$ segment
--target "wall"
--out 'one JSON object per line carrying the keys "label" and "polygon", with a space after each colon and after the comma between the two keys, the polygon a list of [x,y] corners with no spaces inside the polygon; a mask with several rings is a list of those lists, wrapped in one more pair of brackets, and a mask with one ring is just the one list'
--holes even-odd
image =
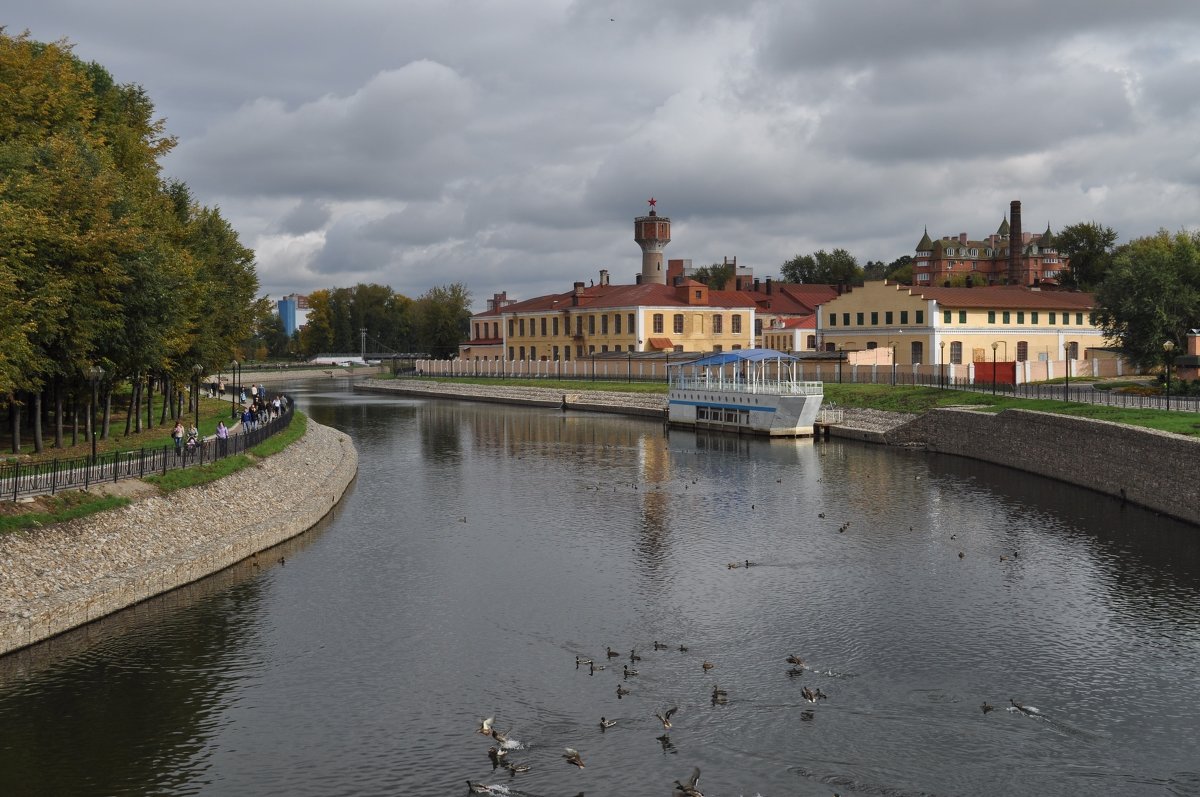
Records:
{"label": "wall", "polygon": [[934,410],[886,435],[889,444],[924,444],[932,451],[969,457],[1086,487],[1195,524],[1200,524],[1200,501],[1196,501],[1200,475],[1200,439],[1107,422],[1022,410],[1008,410],[994,414],[955,409]]}

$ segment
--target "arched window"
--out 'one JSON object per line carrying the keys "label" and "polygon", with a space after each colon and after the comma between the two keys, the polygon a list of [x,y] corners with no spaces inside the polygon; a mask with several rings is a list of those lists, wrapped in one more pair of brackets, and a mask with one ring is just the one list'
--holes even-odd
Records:
{"label": "arched window", "polygon": [[961,341],[952,341],[950,345],[950,360],[951,364],[962,364],[963,360],[963,346]]}
{"label": "arched window", "polygon": [[923,343],[920,341],[913,341],[910,348],[911,360],[912,364],[921,364],[923,361]]}
{"label": "arched window", "polygon": [[673,331],[677,334],[682,334],[684,331],[684,318],[683,314],[674,314],[673,321]]}
{"label": "arched window", "polygon": [[1018,362],[1022,362],[1028,360],[1028,343],[1025,341],[1018,341],[1016,345],[1016,358]]}

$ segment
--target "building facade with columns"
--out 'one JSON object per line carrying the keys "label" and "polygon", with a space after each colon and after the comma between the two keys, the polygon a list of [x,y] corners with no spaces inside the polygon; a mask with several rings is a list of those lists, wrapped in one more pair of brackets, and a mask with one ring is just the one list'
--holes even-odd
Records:
{"label": "building facade with columns", "polygon": [[961,364],[993,361],[1006,362],[1076,360],[1086,357],[1087,350],[1105,348],[1108,344],[1093,318],[1094,300],[1090,293],[1031,289],[1020,286],[958,288],[907,286],[879,280],[844,293],[817,308],[816,333],[827,348],[844,351],[858,351],[885,348],[894,349],[897,364]]}

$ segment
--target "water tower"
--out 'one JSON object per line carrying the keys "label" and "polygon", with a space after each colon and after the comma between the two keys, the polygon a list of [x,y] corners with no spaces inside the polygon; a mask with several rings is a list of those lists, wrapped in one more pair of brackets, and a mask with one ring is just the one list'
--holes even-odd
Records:
{"label": "water tower", "polygon": [[649,214],[635,219],[635,240],[643,251],[642,268],[639,278],[639,283],[645,284],[649,283],[666,284],[666,274],[663,267],[663,250],[670,241],[670,218],[658,216],[655,208],[656,200],[652,197],[648,202],[651,207]]}

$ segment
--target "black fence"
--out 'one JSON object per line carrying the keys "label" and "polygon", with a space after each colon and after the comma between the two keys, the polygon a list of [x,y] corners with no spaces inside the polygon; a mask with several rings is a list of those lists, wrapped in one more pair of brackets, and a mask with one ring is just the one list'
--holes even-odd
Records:
{"label": "black fence", "polygon": [[256,428],[232,433],[224,441],[214,437],[196,441],[194,446],[185,445],[178,452],[173,444],[158,448],[111,452],[98,455],[95,461],[86,456],[23,464],[19,462],[0,464],[0,500],[14,501],[24,496],[52,494],[62,490],[89,488],[92,484],[163,474],[170,470],[201,465],[246,451],[289,426],[294,413],[291,398],[283,399],[284,408],[276,419],[260,422]]}

